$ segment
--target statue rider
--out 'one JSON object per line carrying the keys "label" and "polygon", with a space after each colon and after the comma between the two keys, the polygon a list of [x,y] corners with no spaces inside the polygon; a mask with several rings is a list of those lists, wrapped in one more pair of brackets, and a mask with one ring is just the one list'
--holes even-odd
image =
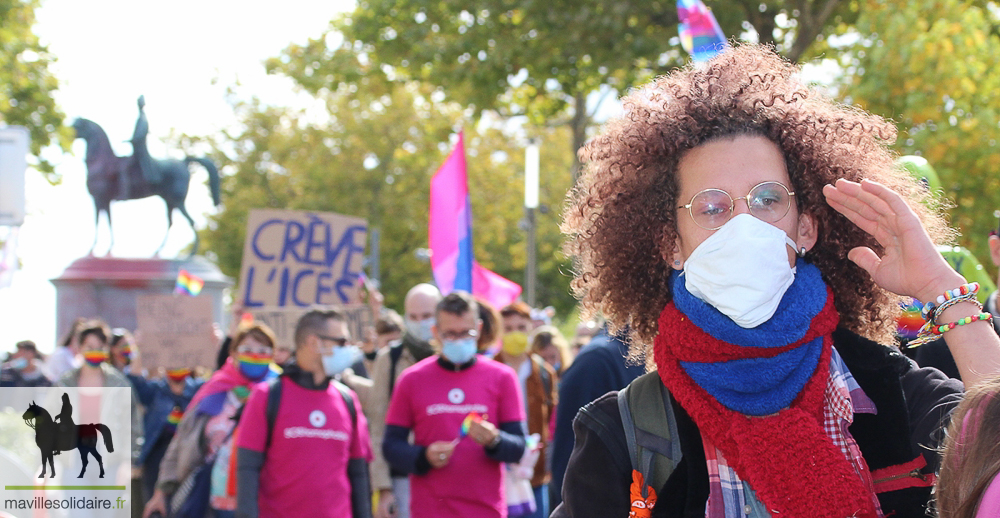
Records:
{"label": "statue rider", "polygon": [[131,141],[133,149],[133,153],[130,166],[119,172],[119,187],[120,199],[129,199],[129,175],[133,167],[137,167],[146,183],[153,186],[160,182],[159,172],[155,166],[147,148],[146,139],[148,132],[148,122],[144,110],[145,101],[144,96],[140,95],[137,101],[139,112]]}
{"label": "statue rider", "polygon": [[[73,408],[67,393],[62,394],[62,406],[59,414],[54,418],[54,422],[58,423],[58,437],[65,437],[66,431],[71,429],[74,424],[72,417]],[[60,448],[56,448],[53,452],[55,454],[59,454]]]}

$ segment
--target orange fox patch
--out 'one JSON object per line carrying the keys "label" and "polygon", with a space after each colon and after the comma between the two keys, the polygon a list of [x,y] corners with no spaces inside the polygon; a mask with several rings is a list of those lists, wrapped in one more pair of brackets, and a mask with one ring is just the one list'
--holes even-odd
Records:
{"label": "orange fox patch", "polygon": [[[630,497],[631,503],[630,518],[650,518],[652,509],[654,508],[657,498],[656,492],[654,488],[646,486],[642,474],[633,469],[632,477],[633,481],[630,487]],[[646,487],[648,496],[644,498],[642,495],[644,486]]]}

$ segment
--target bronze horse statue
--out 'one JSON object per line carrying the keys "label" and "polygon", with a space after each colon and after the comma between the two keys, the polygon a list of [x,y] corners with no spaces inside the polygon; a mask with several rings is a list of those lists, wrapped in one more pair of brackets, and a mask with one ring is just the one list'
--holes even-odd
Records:
{"label": "bronze horse statue", "polygon": [[42,465],[42,471],[38,478],[46,478],[46,460],[51,470],[50,477],[54,478],[56,474],[54,466],[53,455],[59,452],[75,449],[79,451],[82,461],[82,469],[77,478],[82,478],[88,464],[88,453],[94,456],[100,467],[100,479],[105,475],[102,456],[97,452],[98,432],[103,436],[105,447],[108,452],[114,452],[112,438],[109,427],[99,423],[95,424],[75,425],[70,418],[68,422],[56,423],[45,409],[32,402],[22,416],[27,425],[35,430],[35,441],[41,453]]}
{"label": "bronze horse statue", "polygon": [[[185,201],[190,181],[190,173],[188,167],[191,162],[197,162],[208,171],[211,194],[215,205],[220,205],[220,182],[217,167],[208,159],[189,156],[182,160],[170,159],[150,159],[144,146],[136,146],[132,156],[119,157],[115,155],[106,132],[93,121],[83,118],[77,118],[72,125],[76,132],[76,137],[85,140],[87,147],[85,161],[88,169],[87,186],[95,204],[95,239],[90,252],[92,255],[97,239],[97,227],[102,210],[106,215],[111,230],[110,201],[140,199],[156,195],[162,197],[166,203],[168,223],[167,234],[155,254],[159,254],[166,242],[172,222],[173,209],[179,210],[195,231],[195,239],[191,255],[198,253],[199,241],[193,220],[186,210]],[[156,182],[148,182],[141,167],[143,161],[154,168]],[[125,186],[121,185],[122,179],[126,179]]]}

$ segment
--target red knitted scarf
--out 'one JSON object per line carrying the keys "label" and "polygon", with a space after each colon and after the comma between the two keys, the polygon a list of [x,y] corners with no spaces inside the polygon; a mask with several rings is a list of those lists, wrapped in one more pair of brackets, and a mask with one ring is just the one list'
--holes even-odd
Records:
{"label": "red knitted scarf", "polygon": [[717,340],[695,325],[670,302],[664,309],[659,320],[659,333],[654,342],[654,354],[661,380],[692,418],[703,435],[722,452],[729,466],[756,491],[756,495],[773,515],[793,518],[808,517],[876,517],[877,513],[871,496],[850,462],[823,430],[824,395],[828,381],[832,344],[831,334],[836,327],[839,319],[830,296],[825,307],[813,319],[808,333],[795,346],[823,335],[823,348],[817,369],[791,406],[769,416],[752,417],[727,409],[693,381],[680,366],[680,361],[715,362],[777,354],[775,349],[742,347]]}

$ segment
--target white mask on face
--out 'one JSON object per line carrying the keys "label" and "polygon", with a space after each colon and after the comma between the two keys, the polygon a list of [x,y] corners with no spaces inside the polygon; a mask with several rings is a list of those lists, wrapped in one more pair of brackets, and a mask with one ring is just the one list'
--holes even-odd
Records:
{"label": "white mask on face", "polygon": [[770,319],[774,314],[785,292],[794,280],[795,271],[789,264],[786,245],[795,250],[796,244],[784,231],[749,214],[738,214],[699,245],[684,262],[685,286],[692,295],[713,306],[743,328],[753,328]]}
{"label": "white mask on face", "polygon": [[433,337],[433,331],[432,329],[436,322],[435,318],[432,318],[416,321],[406,318],[405,323],[408,332],[418,339],[424,342],[429,342]]}
{"label": "white mask on face", "polygon": [[335,347],[331,354],[321,356],[322,366],[326,375],[331,377],[341,373],[356,362],[360,355],[360,349],[356,346],[344,346],[340,347]]}

